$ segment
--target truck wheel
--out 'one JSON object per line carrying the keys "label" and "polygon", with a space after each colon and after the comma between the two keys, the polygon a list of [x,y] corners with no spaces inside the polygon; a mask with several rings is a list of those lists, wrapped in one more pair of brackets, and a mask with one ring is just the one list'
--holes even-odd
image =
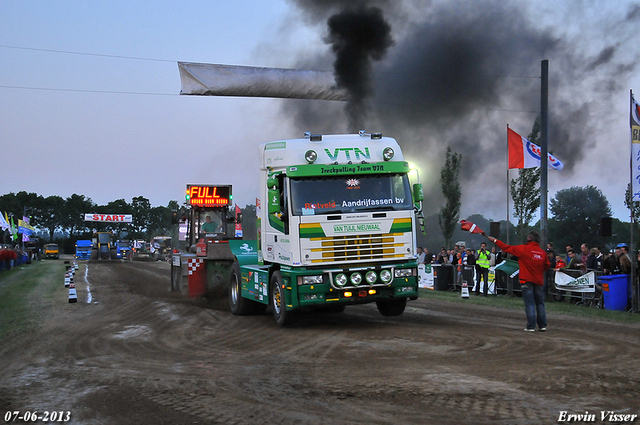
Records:
{"label": "truck wheel", "polygon": [[397,299],[381,300],[377,300],[376,304],[379,311],[383,316],[396,316],[401,315],[404,311],[406,306],[407,298],[399,298]]}
{"label": "truck wheel", "polygon": [[270,282],[271,305],[274,318],[277,324],[283,326],[294,323],[296,319],[295,311],[286,311],[286,305],[283,285],[283,281],[280,271],[273,272]]}
{"label": "truck wheel", "polygon": [[96,249],[91,249],[90,259],[93,260],[99,259],[98,258],[98,250]]}
{"label": "truck wheel", "polygon": [[116,260],[118,258],[117,255],[117,250],[115,249],[111,249],[110,252],[110,259],[112,260]]}
{"label": "truck wheel", "polygon": [[230,276],[229,293],[229,304],[231,312],[235,315],[247,315],[253,313],[255,303],[245,298],[241,297],[241,275],[238,263],[234,263]]}

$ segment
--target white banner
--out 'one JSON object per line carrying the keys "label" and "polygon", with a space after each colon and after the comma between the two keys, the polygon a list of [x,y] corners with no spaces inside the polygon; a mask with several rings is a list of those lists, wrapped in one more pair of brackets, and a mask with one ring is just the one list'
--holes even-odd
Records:
{"label": "white banner", "polygon": [[424,265],[426,264],[418,264],[419,288],[434,289],[434,278],[433,269],[430,264]]}
{"label": "white banner", "polygon": [[84,217],[84,221],[89,222],[113,222],[132,223],[132,214],[99,214],[85,213]]}
{"label": "white banner", "polygon": [[593,271],[581,276],[575,278],[560,271],[556,271],[555,276],[555,284],[557,289],[566,291],[579,292],[595,292],[595,275]]}

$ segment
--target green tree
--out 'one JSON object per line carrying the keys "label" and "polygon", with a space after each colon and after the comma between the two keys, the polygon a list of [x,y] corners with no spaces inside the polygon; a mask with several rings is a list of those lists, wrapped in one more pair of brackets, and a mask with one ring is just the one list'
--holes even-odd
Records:
{"label": "green tree", "polygon": [[555,197],[550,203],[550,210],[553,216],[549,221],[548,226],[550,236],[549,240],[554,242],[556,247],[563,247],[569,243],[576,247],[583,243],[591,246],[600,244],[601,240],[598,234],[601,218],[611,216],[611,209],[608,201],[601,191],[596,187],[590,185],[585,187],[576,186],[558,191]]}
{"label": "green tree", "polygon": [[142,196],[132,198],[131,206],[131,210],[133,222],[133,230],[138,233],[142,233],[146,231],[151,219],[151,206],[150,201],[146,198]]}
{"label": "green tree", "polygon": [[49,240],[54,240],[54,235],[56,230],[61,228],[64,215],[64,207],[65,201],[61,196],[53,196],[45,197],[41,207],[41,217],[39,221],[39,227],[47,229],[49,234]]}
{"label": "green tree", "polygon": [[61,227],[67,230],[72,237],[79,232],[87,231],[87,224],[84,220],[84,214],[89,213],[93,213],[95,210],[95,205],[91,199],[84,196],[85,195],[72,194],[71,196],[65,199],[61,221]]}
{"label": "green tree", "polygon": [[439,219],[439,224],[444,236],[446,246],[451,247],[452,237],[459,219],[461,206],[461,193],[459,179],[458,181],[461,164],[461,154],[453,153],[449,146],[446,151],[445,164],[441,170],[440,181],[442,191],[446,200],[445,206],[440,210]]}
{"label": "green tree", "polygon": [[539,184],[541,176],[539,167],[534,168],[520,169],[518,178],[510,180],[510,187],[514,208],[514,215],[517,219],[516,230],[516,234],[519,239],[524,241],[530,229],[530,223],[534,216],[535,212],[539,209],[541,204]]}
{"label": "green tree", "polygon": [[[517,178],[510,181],[510,191],[514,206],[514,214],[517,219],[516,232],[518,239],[524,241],[530,229],[530,223],[533,218],[536,211],[540,208],[541,202],[539,184],[541,178],[540,167],[521,169]],[[527,137],[529,141],[536,144],[540,145],[540,117],[538,116],[533,125],[531,133]]]}

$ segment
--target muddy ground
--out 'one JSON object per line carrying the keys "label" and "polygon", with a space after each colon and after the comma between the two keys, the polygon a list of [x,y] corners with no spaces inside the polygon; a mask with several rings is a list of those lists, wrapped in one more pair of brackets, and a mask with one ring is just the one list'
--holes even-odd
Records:
{"label": "muddy ground", "polygon": [[347,307],[346,312],[304,315],[294,327],[279,328],[270,315],[235,317],[221,305],[170,292],[170,275],[168,263],[82,262],[75,279],[78,290],[78,304],[67,304],[67,291],[60,291],[60,301],[47,307],[46,321],[38,332],[4,342],[0,348],[0,411],[59,411],[70,412],[69,424],[524,424],[556,424],[563,414],[594,414],[596,423],[606,423],[601,412],[614,411],[618,414],[640,414],[640,332],[638,326],[549,314],[549,332],[524,333],[524,311],[430,300],[428,296],[409,303],[404,315],[394,318],[381,317],[374,304]]}

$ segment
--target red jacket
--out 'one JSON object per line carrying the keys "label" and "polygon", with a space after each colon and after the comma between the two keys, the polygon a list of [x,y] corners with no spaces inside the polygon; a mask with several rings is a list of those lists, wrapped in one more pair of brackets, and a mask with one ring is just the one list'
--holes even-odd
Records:
{"label": "red jacket", "polygon": [[520,269],[519,275],[519,279],[542,286],[544,283],[544,273],[550,266],[550,262],[545,251],[540,248],[539,244],[533,241],[527,243],[523,245],[508,245],[496,239],[495,242],[500,249],[506,252],[517,256]]}

